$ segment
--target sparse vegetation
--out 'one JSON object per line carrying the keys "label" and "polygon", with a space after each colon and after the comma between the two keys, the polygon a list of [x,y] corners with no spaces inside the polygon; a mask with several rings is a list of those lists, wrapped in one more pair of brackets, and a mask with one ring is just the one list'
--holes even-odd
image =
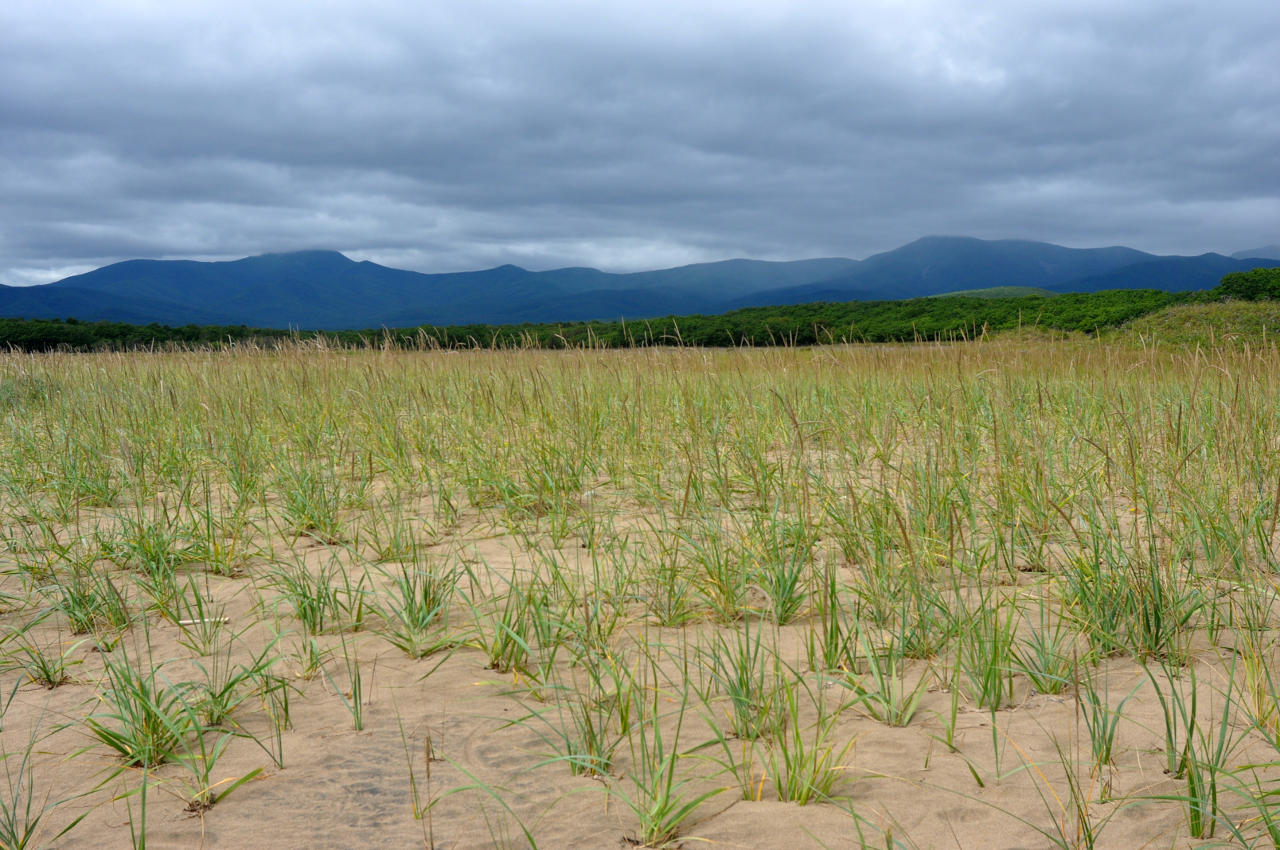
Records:
{"label": "sparse vegetation", "polygon": [[395,845],[674,844],[696,837],[739,842],[733,819],[766,811],[832,846],[855,832],[867,846],[927,845],[936,834],[979,845],[960,809],[1002,821],[1009,842],[1086,848],[1099,840],[1179,846],[1214,840],[1273,847],[1280,735],[1275,704],[1280,600],[1280,354],[1275,345],[1183,348],[1112,338],[987,337],[984,341],[757,349],[354,350],[315,340],[269,349],[0,356],[0,544],[0,689],[8,698],[0,740],[11,791],[0,811],[6,835],[57,837],[60,847],[126,846],[162,825],[175,843],[199,843],[202,817],[222,836],[252,837],[275,806],[330,806],[363,782],[361,840]]}

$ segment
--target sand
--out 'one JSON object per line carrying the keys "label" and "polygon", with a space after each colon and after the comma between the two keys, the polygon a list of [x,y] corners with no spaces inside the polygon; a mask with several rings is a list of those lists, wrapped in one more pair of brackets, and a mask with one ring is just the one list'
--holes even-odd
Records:
{"label": "sand", "polygon": [[[638,837],[638,821],[621,796],[634,794],[632,755],[625,743],[609,776],[573,776],[545,739],[548,727],[528,715],[555,707],[525,690],[519,676],[487,670],[485,653],[468,645],[412,660],[369,629],[320,635],[316,642],[333,650],[322,671],[305,679],[291,651],[303,639],[261,564],[250,563],[243,577],[207,577],[209,593],[224,610],[238,663],[275,639],[276,671],[292,684],[292,727],[281,734],[282,765],[271,758],[271,728],[261,704],[251,700],[234,715],[248,737],[234,739],[214,769],[214,781],[229,781],[258,769],[258,775],[205,812],[188,812],[189,780],[180,764],[164,764],[147,773],[146,843],[152,847],[232,847],[325,848],[434,846],[438,848],[527,847],[526,828],[540,847],[620,847]],[[911,724],[897,729],[871,719],[856,704],[840,712],[833,749],[847,749],[835,798],[803,806],[779,801],[766,775],[749,800],[715,761],[706,713],[726,710],[722,703],[688,705],[680,734],[682,792],[690,797],[719,788],[681,825],[680,840],[688,847],[836,847],[1033,848],[1080,840],[1062,763],[1076,763],[1099,847],[1189,847],[1185,801],[1159,799],[1185,793],[1185,782],[1166,775],[1162,715],[1149,677],[1134,659],[1113,657],[1092,671],[1094,681],[1107,681],[1112,706],[1125,699],[1113,765],[1094,771],[1075,694],[1038,695],[1018,676],[1012,706],[993,713],[959,697],[950,750],[946,742],[953,696],[924,662],[913,662],[912,675],[928,677],[925,695]],[[41,731],[32,759],[37,804],[72,796],[47,814],[46,838],[77,815],[85,819],[55,844],[67,848],[130,847],[141,815],[143,773],[95,741],[80,720],[102,710],[104,655],[84,640],[73,652],[72,681],[48,691],[11,669],[1,680],[6,694],[17,685],[1,734],[11,784],[32,727]],[[679,657],[691,655],[696,677],[700,657],[692,649],[727,627],[701,620],[681,628],[657,629],[636,612],[614,637],[621,654],[638,659],[637,645],[648,644],[672,679],[659,687],[661,704],[678,708]],[[196,677],[179,627],[154,617],[126,632],[112,655],[149,656],[171,682]],[[473,560],[532,570],[525,537],[501,534],[471,516],[435,552],[468,551]],[[803,656],[808,616],[779,629],[763,624],[778,652],[831,706],[852,699],[848,687],[807,670]],[[354,571],[370,564],[352,551],[300,537],[287,543],[314,567],[336,557]],[[1206,643],[1195,647],[1199,681],[1221,688],[1230,653]],[[342,644],[359,659],[363,688],[363,730],[354,730]],[[1240,729],[1233,765],[1275,758],[1275,750],[1258,732]],[[77,640],[52,616],[32,629],[35,639],[68,646]],[[585,549],[569,546],[561,555],[587,563]],[[32,613],[18,610],[4,616],[10,626]],[[413,771],[419,796],[417,818],[409,771]],[[1203,711],[1214,717],[1221,700],[1210,699]],[[463,621],[467,607],[455,602],[454,622]]]}

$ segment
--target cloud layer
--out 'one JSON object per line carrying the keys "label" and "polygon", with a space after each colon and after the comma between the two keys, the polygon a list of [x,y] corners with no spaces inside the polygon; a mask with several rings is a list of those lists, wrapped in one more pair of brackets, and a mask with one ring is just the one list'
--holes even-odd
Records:
{"label": "cloud layer", "polygon": [[477,0],[432,2],[39,2],[12,0],[0,14],[0,282],[31,284],[127,257],[231,257],[316,246],[428,272],[514,263],[536,268],[583,264],[623,271],[730,257],[864,256],[930,233],[1042,239],[1077,246],[1121,243],[1160,253],[1226,252],[1280,239],[1280,7],[1274,0],[1199,2],[753,2],[666,3]]}

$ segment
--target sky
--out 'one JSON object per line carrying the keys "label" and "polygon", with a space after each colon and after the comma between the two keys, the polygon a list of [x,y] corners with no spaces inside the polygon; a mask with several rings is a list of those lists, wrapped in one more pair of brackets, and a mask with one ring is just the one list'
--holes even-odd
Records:
{"label": "sky", "polygon": [[1280,4],[1273,0],[984,0],[980,2],[565,0],[301,0],[134,0],[115,2],[7,0],[0,6],[0,284],[38,284],[128,258],[230,259],[265,252],[320,248],[418,271],[454,271],[514,263],[534,270],[582,265],[622,272],[730,258],[864,257],[931,234],[1034,239],[1077,247],[1123,244],[1156,253],[1230,252],[1280,241]]}

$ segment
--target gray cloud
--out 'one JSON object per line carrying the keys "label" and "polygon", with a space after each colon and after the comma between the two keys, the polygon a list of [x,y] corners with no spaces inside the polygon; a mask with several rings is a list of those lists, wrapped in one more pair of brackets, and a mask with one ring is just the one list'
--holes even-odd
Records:
{"label": "gray cloud", "polygon": [[128,257],[229,257],[319,246],[418,270],[454,270],[514,262],[537,268],[583,263],[621,271],[727,257],[864,256],[930,233],[1033,238],[1080,246],[1122,243],[1161,253],[1228,251],[1280,238],[1280,8],[1271,0],[1188,2],[706,2],[691,10],[673,3],[473,2],[93,2],[46,4],[17,0],[0,12],[0,282],[31,283]]}

